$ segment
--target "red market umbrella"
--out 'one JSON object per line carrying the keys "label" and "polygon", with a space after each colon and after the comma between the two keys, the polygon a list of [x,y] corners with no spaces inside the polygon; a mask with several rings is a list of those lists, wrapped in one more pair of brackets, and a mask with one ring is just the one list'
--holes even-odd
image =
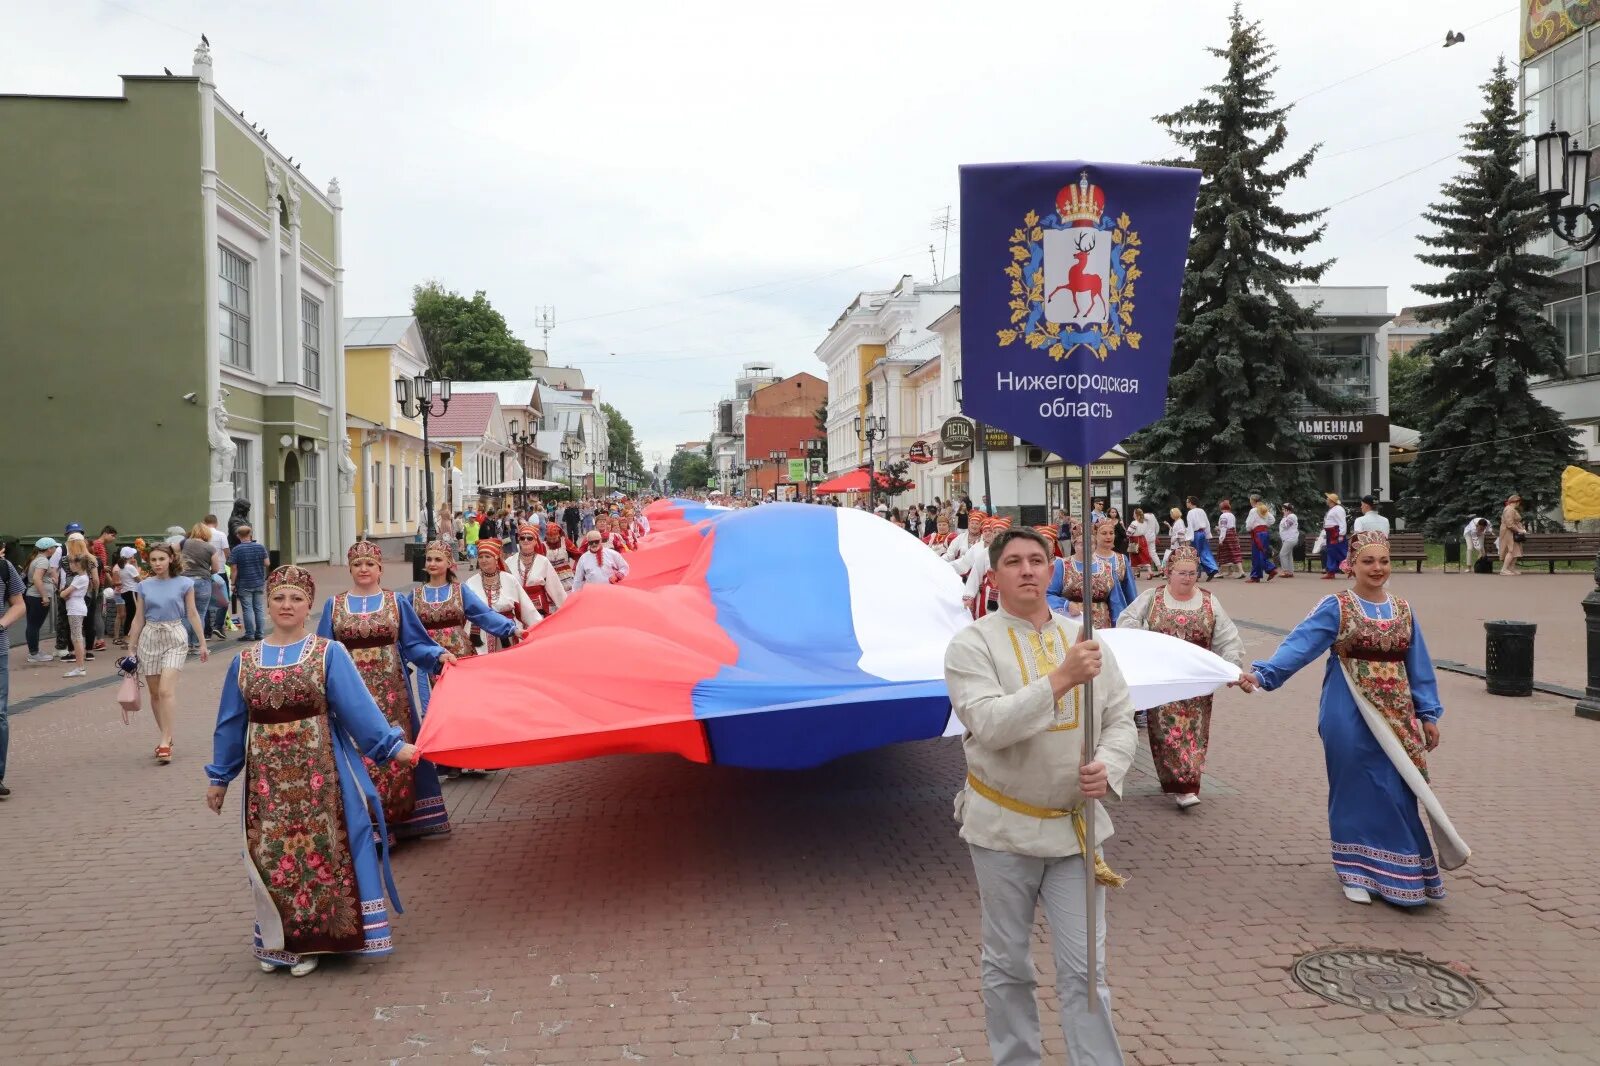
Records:
{"label": "red market umbrella", "polygon": [[[848,492],[866,492],[868,488],[868,471],[859,468],[816,485],[813,492],[825,494]],[[876,475],[876,487],[880,490],[886,490],[898,486],[903,490],[908,485],[880,471]]]}

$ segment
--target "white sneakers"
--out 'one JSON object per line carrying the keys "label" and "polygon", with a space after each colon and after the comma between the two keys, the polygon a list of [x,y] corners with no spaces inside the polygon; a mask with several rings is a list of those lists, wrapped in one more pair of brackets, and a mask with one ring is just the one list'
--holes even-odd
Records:
{"label": "white sneakers", "polygon": [[1354,903],[1363,904],[1370,904],[1372,900],[1370,892],[1364,888],[1348,885],[1343,885],[1343,893],[1348,900]]}
{"label": "white sneakers", "polygon": [[1186,809],[1191,808],[1197,805],[1201,802],[1199,795],[1192,793],[1178,794],[1175,797],[1176,806],[1180,809]]}
{"label": "white sneakers", "polygon": [[48,665],[56,661],[52,654],[46,652],[42,652],[38,654],[27,656],[26,661],[28,665]]}
{"label": "white sneakers", "polygon": [[73,678],[86,676],[87,672],[85,668],[81,667],[77,667],[68,671],[62,675],[65,678]]}
{"label": "white sneakers", "polygon": [[[317,957],[309,957],[287,968],[293,977],[304,977],[315,971],[318,967],[319,961]],[[261,971],[265,973],[271,973],[280,968],[276,964],[262,960],[258,960]]]}

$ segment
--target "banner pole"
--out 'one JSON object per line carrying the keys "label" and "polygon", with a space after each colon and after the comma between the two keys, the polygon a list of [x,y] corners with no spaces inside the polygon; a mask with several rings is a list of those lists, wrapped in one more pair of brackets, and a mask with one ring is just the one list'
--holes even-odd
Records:
{"label": "banner pole", "polygon": [[[1098,954],[1097,929],[1099,922],[1095,855],[1096,839],[1095,801],[1086,797],[1083,801],[1084,840],[1083,853],[1086,898],[1085,903],[1086,927],[1087,995],[1091,1012],[1101,1011],[1097,985]],[[1090,519],[1092,513],[1090,464],[1085,462],[1082,468],[1080,554],[1082,562],[1081,639],[1093,639],[1093,535]],[[1093,682],[1090,678],[1082,685],[1081,722],[1083,737],[1081,765],[1094,761],[1097,745],[1095,712],[1093,702]]]}

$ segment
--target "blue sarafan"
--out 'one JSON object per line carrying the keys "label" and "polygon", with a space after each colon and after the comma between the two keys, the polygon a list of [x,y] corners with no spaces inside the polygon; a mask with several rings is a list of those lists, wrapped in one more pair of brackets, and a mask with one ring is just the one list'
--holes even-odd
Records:
{"label": "blue sarafan", "polygon": [[[620,585],[585,585],[514,649],[462,662],[447,672],[434,692],[419,741],[425,754],[446,764],[491,767],[541,764],[615,753],[674,752],[696,761],[769,769],[800,769],[887,744],[959,733],[944,684],[944,654],[951,639],[972,620],[961,603],[961,582],[950,566],[908,532],[864,511],[799,504],[772,504],[737,511],[674,499],[653,504],[647,513],[653,530],[628,558],[630,573]],[[1213,667],[1188,683],[1209,691],[1238,675]],[[1129,633],[1120,636],[1190,646],[1155,634]]]}

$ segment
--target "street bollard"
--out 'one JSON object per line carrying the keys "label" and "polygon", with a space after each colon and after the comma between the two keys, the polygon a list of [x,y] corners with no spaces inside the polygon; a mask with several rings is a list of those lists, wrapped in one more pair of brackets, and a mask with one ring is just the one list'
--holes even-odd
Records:
{"label": "street bollard", "polygon": [[1587,667],[1587,683],[1584,697],[1575,704],[1575,714],[1580,717],[1600,721],[1600,554],[1597,554],[1594,577],[1595,586],[1581,602],[1586,618]]}
{"label": "street bollard", "polygon": [[1488,692],[1493,695],[1522,697],[1531,696],[1533,689],[1535,624],[1508,620],[1485,621],[1486,640],[1485,678]]}

